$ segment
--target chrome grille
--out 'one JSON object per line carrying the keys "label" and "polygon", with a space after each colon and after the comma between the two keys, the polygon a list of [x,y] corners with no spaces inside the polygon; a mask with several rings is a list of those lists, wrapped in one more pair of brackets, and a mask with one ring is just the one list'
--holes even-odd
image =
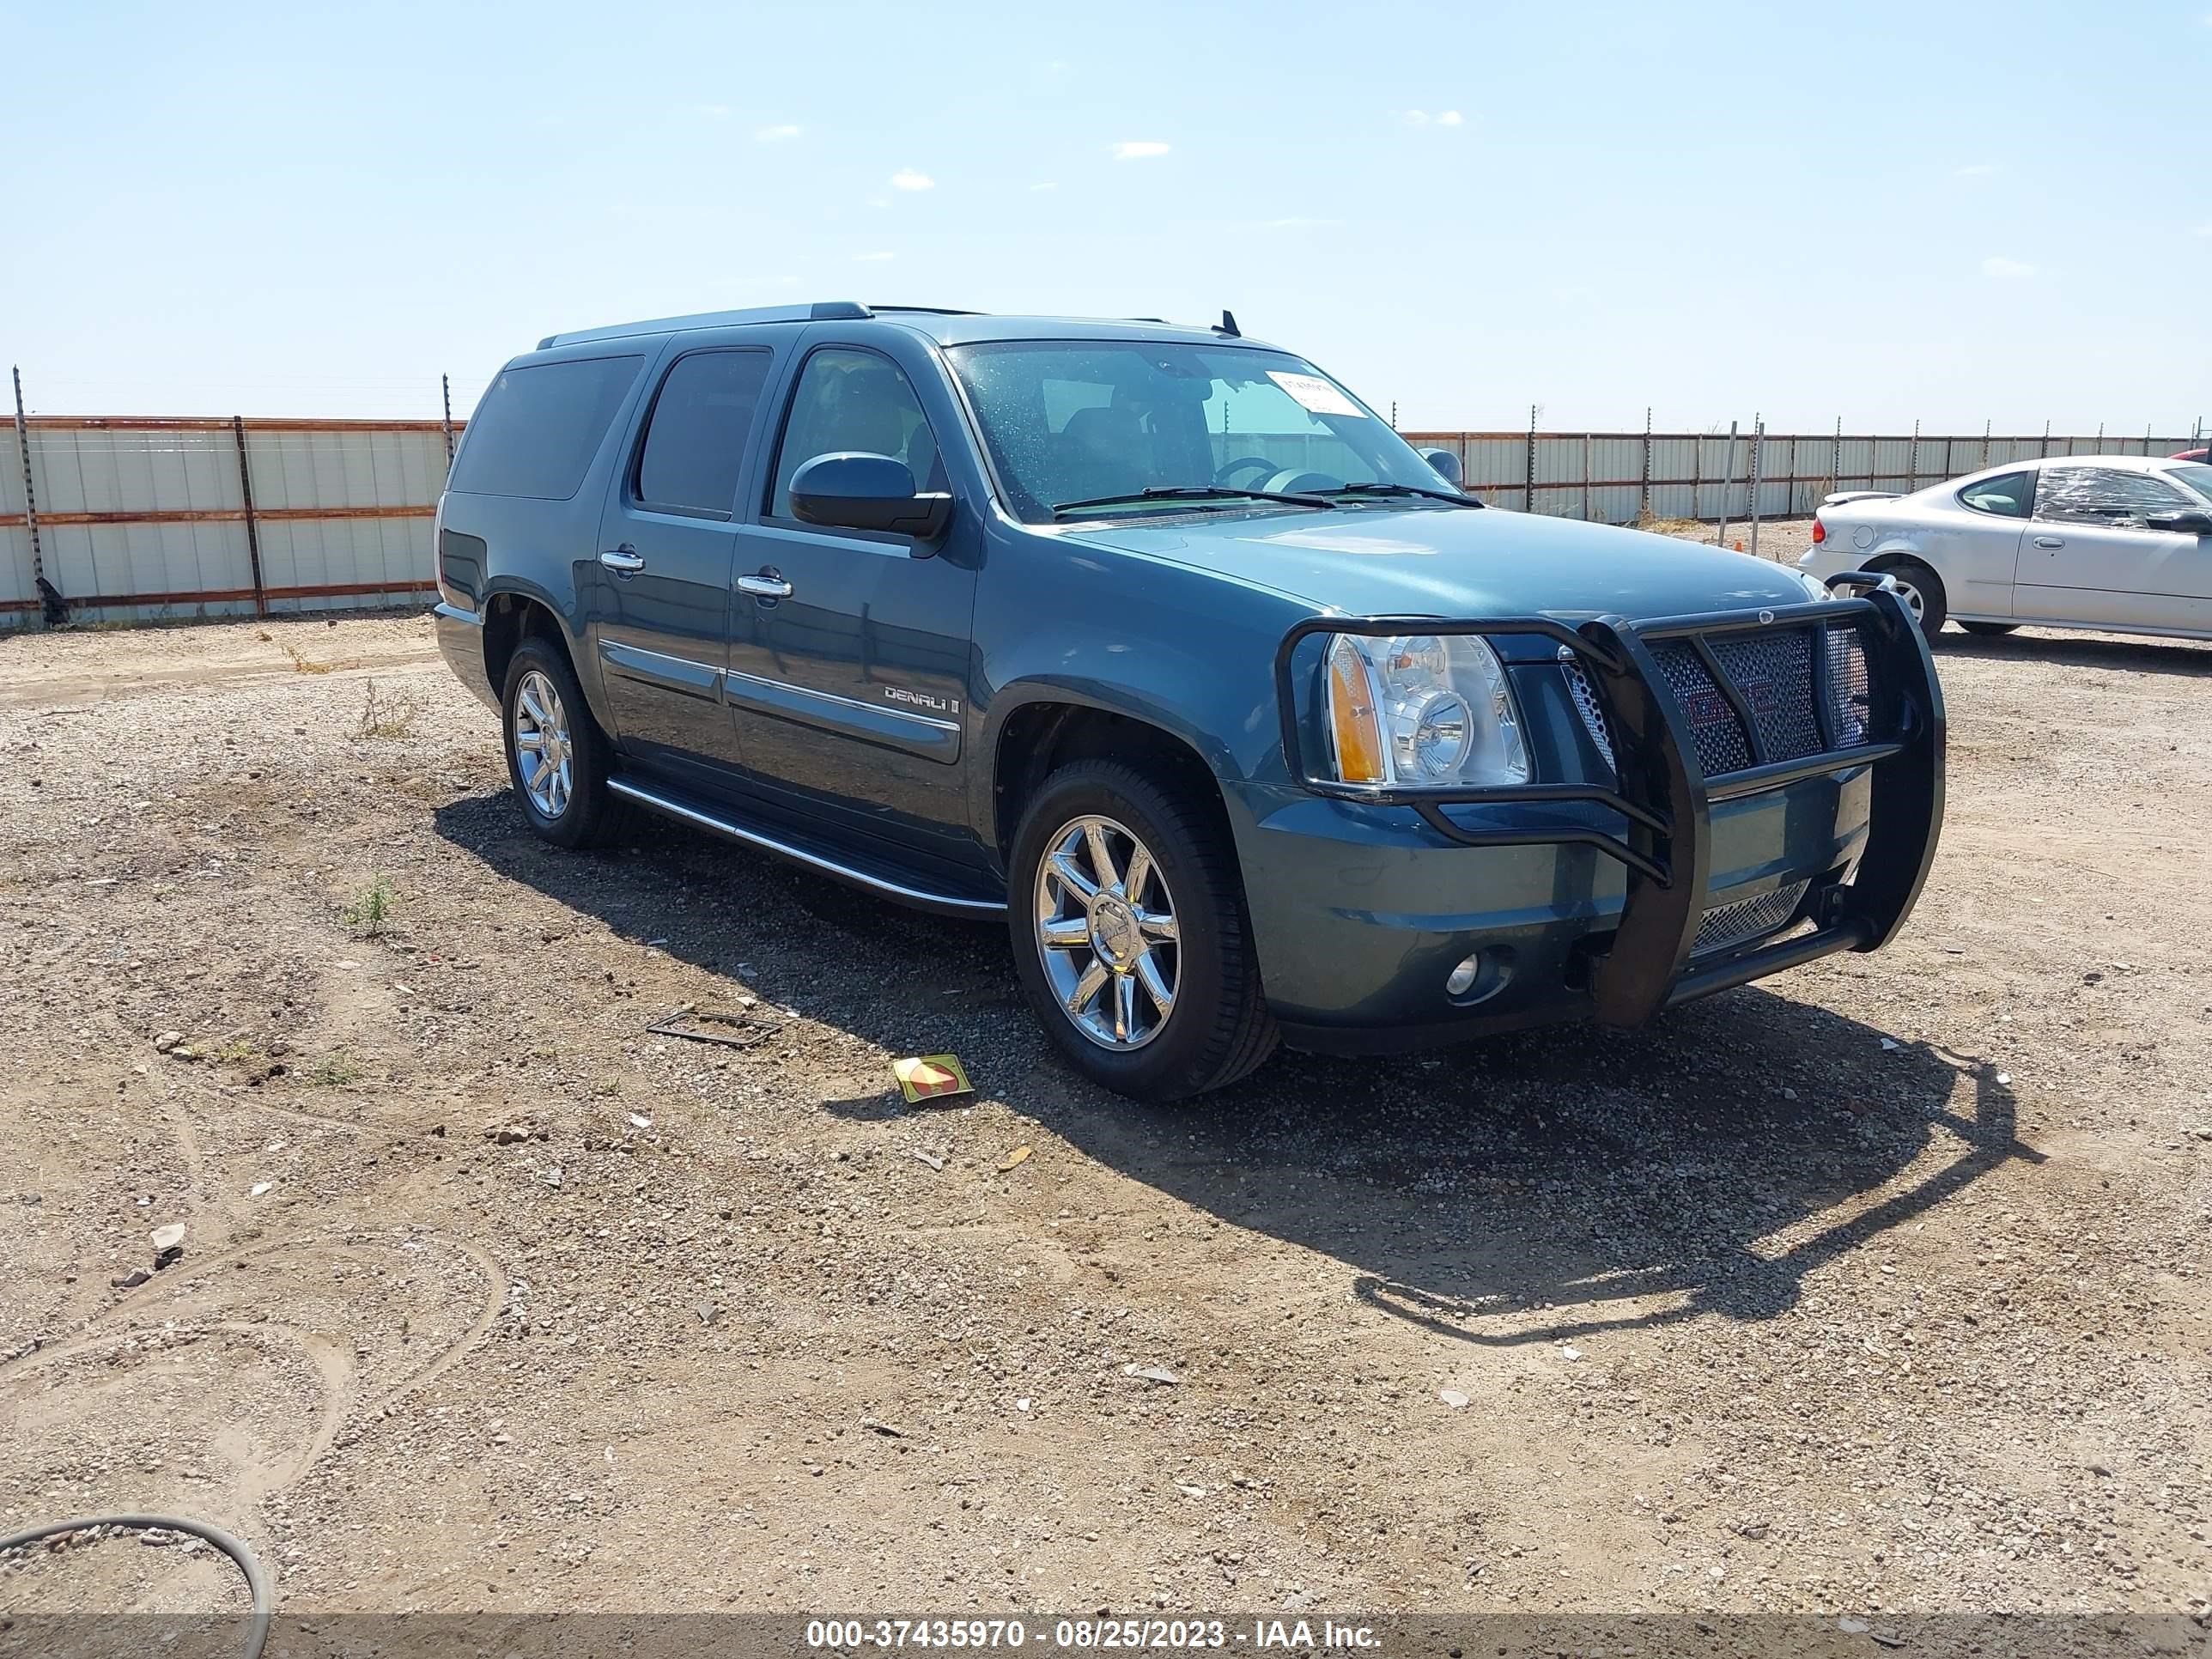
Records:
{"label": "chrome grille", "polygon": [[1709,642],[1713,656],[1741,696],[1755,725],[1767,762],[1802,759],[1821,751],[1822,744],[1814,710],[1811,677],[1811,633],[1808,629],[1797,628],[1716,637]]}
{"label": "chrome grille", "polygon": [[1692,956],[1733,947],[1778,931],[1789,924],[1796,915],[1810,884],[1808,880],[1800,880],[1756,896],[1708,908],[1700,921],[1692,945]]}

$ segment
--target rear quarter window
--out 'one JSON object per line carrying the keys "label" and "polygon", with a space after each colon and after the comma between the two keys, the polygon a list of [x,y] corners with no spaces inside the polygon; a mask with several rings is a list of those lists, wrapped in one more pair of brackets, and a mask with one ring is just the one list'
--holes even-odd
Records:
{"label": "rear quarter window", "polygon": [[544,363],[506,369],[496,378],[471,416],[449,482],[450,489],[466,493],[556,500],[573,497],[617,410],[638,376],[642,357],[622,356]]}

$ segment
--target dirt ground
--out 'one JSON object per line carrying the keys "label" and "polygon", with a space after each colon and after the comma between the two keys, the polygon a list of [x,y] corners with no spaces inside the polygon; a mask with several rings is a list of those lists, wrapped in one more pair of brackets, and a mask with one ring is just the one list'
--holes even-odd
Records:
{"label": "dirt ground", "polygon": [[[0,640],[0,965],[9,1034],[0,1108],[0,1531],[92,1510],[180,1510],[246,1534],[289,1609],[962,1610],[2204,1610],[2212,1589],[2212,1080],[2211,647],[2043,634],[1943,642],[1953,760],[1943,851],[1909,935],[1884,954],[1832,959],[1689,1007],[1637,1034],[1555,1029],[1401,1061],[1284,1057],[1194,1109],[1141,1110],[1072,1079],[1018,1003],[1002,933],[920,917],[684,830],[648,823],[615,853],[565,855],[532,840],[510,798],[490,716],[446,676],[423,619],[386,617]],[[120,1540],[0,1568],[0,1607],[217,1607],[240,1593],[210,1553]],[[887,1060],[949,1048],[968,1061],[981,1097],[957,1109],[903,1110]],[[734,1013],[748,1048],[708,1046],[647,1030],[687,1003]],[[155,1227],[182,1222],[183,1257],[140,1285]]]}

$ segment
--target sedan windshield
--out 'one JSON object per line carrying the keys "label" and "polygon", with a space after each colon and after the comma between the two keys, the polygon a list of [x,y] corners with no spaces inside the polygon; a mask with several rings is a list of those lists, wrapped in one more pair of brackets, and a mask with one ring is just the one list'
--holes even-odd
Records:
{"label": "sedan windshield", "polygon": [[2184,483],[2209,501],[2212,501],[2212,465],[2198,463],[2185,463],[2171,465],[2166,469],[2168,476]]}
{"label": "sedan windshield", "polygon": [[1394,486],[1338,498],[1345,506],[1365,500],[1397,507],[1420,501],[1419,491],[1456,494],[1389,425],[1302,359],[1264,349],[1146,341],[990,343],[957,347],[946,352],[968,392],[1012,511],[1027,522],[1167,512],[1292,510],[1306,503],[1268,498],[1318,495],[1356,486]]}

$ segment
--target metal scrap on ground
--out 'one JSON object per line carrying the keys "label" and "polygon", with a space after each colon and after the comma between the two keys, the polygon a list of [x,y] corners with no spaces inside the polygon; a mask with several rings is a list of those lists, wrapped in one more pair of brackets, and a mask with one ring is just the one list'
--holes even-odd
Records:
{"label": "metal scrap on ground", "polygon": [[[710,1009],[687,1006],[645,1028],[649,1033],[746,1049],[766,1040],[772,1034],[766,1029],[752,1029],[753,1023],[749,1012],[727,1013]],[[700,1030],[679,1022],[731,1027],[729,1031]]]}

